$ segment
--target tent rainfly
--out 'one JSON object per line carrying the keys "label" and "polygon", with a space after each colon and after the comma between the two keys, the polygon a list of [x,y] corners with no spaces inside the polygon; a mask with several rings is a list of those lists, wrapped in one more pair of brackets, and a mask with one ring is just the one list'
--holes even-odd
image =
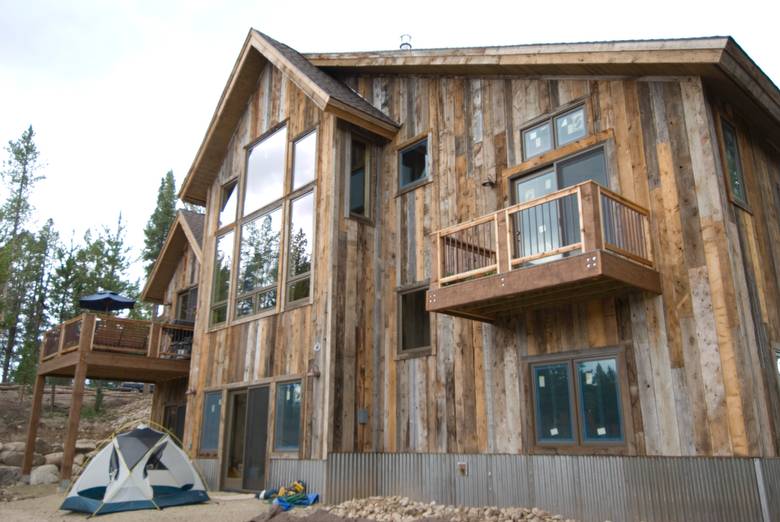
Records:
{"label": "tent rainfly", "polygon": [[184,452],[176,445],[170,436],[140,424],[136,429],[117,435],[94,456],[70,490],[60,509],[84,512],[94,515],[141,509],[158,509],[171,506],[204,502],[209,500],[203,481]]}

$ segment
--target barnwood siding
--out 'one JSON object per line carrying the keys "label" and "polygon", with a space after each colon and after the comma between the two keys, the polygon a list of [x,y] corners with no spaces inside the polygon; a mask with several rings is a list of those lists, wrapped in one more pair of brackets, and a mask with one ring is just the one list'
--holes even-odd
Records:
{"label": "barnwood siding", "polygon": [[176,379],[168,381],[156,383],[152,404],[150,417],[153,422],[159,425],[163,425],[166,406],[180,405],[186,402],[187,378],[182,379]]}
{"label": "barnwood siding", "polygon": [[[236,129],[218,175],[209,192],[206,217],[202,275],[200,279],[198,309],[190,377],[190,389],[198,391],[189,397],[184,446],[196,453],[201,427],[203,391],[270,382],[275,378],[290,376],[302,377],[304,408],[300,457],[305,458],[322,458],[325,454],[328,435],[327,403],[331,389],[326,386],[332,362],[328,357],[328,343],[331,329],[328,310],[331,288],[335,281],[331,277],[332,228],[335,222],[333,204],[334,179],[332,162],[334,157],[332,152],[335,118],[331,115],[324,115],[288,77],[270,64],[265,65],[256,88]],[[316,126],[319,134],[318,141],[315,223],[315,242],[313,256],[312,303],[253,320],[244,320],[225,326],[209,329],[209,316],[220,190],[222,184],[244,172],[246,155],[245,147],[271,128],[286,119],[290,139]],[[310,367],[321,371],[321,377],[306,376]],[[312,349],[318,342],[321,348],[318,352]],[[271,418],[273,414],[273,400],[270,405]],[[223,414],[228,407],[223,401]],[[273,439],[269,436],[269,449]]]}
{"label": "barnwood siding", "polygon": [[198,284],[200,271],[200,265],[193,249],[189,245],[184,251],[177,267],[171,279],[165,292],[164,301],[162,307],[160,321],[165,322],[171,322],[176,319],[178,303],[177,301],[179,292]]}
{"label": "barnwood siding", "polygon": [[[517,453],[532,450],[528,372],[522,357],[617,345],[625,346],[629,398],[626,453],[646,455],[776,455],[777,430],[770,421],[770,407],[778,419],[776,385],[767,346],[779,341],[778,265],[780,230],[777,219],[780,175],[769,150],[742,142],[753,216],[729,206],[715,139],[713,110],[698,77],[655,81],[505,79],[493,77],[414,77],[361,75],[343,79],[403,126],[393,143],[383,148],[372,224],[338,215],[335,314],[335,395],[332,451]],[[650,210],[653,250],[662,278],[663,295],[639,294],[603,298],[515,315],[492,325],[436,314],[431,317],[433,355],[396,361],[398,336],[396,288],[431,278],[431,232],[497,210],[510,202],[502,171],[521,162],[521,130],[525,123],[581,97],[588,100],[593,133],[611,128],[615,137],[606,143],[610,188]],[[398,196],[396,144],[428,132],[432,182]],[[336,135],[336,149],[344,152],[348,135],[342,128]],[[356,413],[365,408],[369,422],[359,425]],[[762,321],[755,327],[753,317],[760,311]],[[482,181],[497,180],[496,187],[482,185]]]}

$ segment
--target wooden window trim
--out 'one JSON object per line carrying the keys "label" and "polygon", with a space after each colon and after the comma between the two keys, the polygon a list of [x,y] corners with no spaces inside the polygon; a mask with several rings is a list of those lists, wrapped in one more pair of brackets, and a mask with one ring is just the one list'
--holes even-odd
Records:
{"label": "wooden window trim", "polygon": [[[286,220],[283,232],[284,246],[284,264],[282,273],[283,279],[280,294],[283,300],[280,304],[282,312],[313,303],[315,266],[316,266],[317,228],[317,193],[316,180],[290,194],[287,200]],[[313,199],[312,238],[310,270],[304,274],[299,274],[291,278],[288,274],[289,269],[288,262],[290,234],[292,223],[292,210],[293,202],[308,195],[310,192]],[[309,277],[309,296],[287,303],[287,288],[291,284]]]}
{"label": "wooden window trim", "polygon": [[[270,444],[267,453],[268,458],[298,458],[304,445],[302,440],[304,436],[304,421],[303,417],[305,413],[305,379],[301,376],[283,376],[274,380],[272,384],[272,391],[273,405],[270,409],[272,410],[272,415],[269,420],[269,435],[268,440]],[[276,446],[276,403],[278,387],[285,384],[291,384],[293,383],[299,383],[301,387],[301,410],[299,420],[299,437],[297,449],[278,449]]]}
{"label": "wooden window trim", "polygon": [[[376,145],[370,140],[364,137],[361,133],[349,130],[344,155],[344,189],[345,193],[344,202],[344,217],[352,220],[359,221],[371,226],[374,226],[374,206],[373,195],[375,184],[375,173],[378,172],[378,155],[376,149]],[[364,205],[366,209],[365,215],[358,214],[351,212],[350,189],[351,176],[352,144],[353,141],[358,141],[364,145],[366,158],[365,165],[365,174]]]}
{"label": "wooden window trim", "polygon": [[[573,111],[583,106],[585,118],[585,135],[580,139],[562,146],[565,147],[590,136],[593,132],[593,116],[591,100],[589,96],[583,96],[556,108],[555,110],[545,113],[523,123],[519,130],[521,152],[520,156],[523,162],[531,161],[545,154],[548,154],[561,148],[558,144],[558,140],[554,120],[558,117],[568,112]],[[544,123],[549,121],[551,128],[552,148],[545,153],[528,158],[526,156],[524,136],[527,131]]]}
{"label": "wooden window trim", "polygon": [[[716,137],[718,144],[720,162],[727,195],[730,202],[737,207],[752,215],[752,211],[749,204],[747,190],[746,170],[744,164],[739,128],[732,119],[727,117],[722,112],[716,111]],[[737,157],[740,170],[745,191],[745,202],[741,201],[733,195],[728,169],[728,162],[726,152],[725,138],[723,129],[724,123],[732,128],[737,145]]]}
{"label": "wooden window trim", "polygon": [[[187,294],[191,293],[193,289],[197,289],[199,285],[197,284],[192,284],[176,292],[176,304],[173,316],[175,320],[183,320],[179,318],[181,306],[181,296],[186,293]],[[194,308],[197,314],[197,299]],[[194,317],[193,320],[194,323]]]}
{"label": "wooden window trim", "polygon": [[[211,286],[209,290],[209,300],[208,319],[209,331],[216,330],[228,326],[231,318],[230,313],[231,308],[230,303],[235,290],[235,257],[236,235],[235,225],[227,228],[219,234],[215,236],[214,241],[213,262],[211,278]],[[231,261],[231,270],[229,278],[228,296],[226,301],[221,301],[215,302],[214,297],[216,274],[217,267],[216,260],[218,252],[217,248],[220,238],[232,233],[233,235],[233,258]],[[212,316],[214,309],[222,306],[226,305],[226,309],[225,320],[217,323],[212,322]]]}
{"label": "wooden window trim", "polygon": [[[432,162],[430,130],[426,131],[400,143],[395,146],[396,162],[396,186],[397,188],[396,197],[431,183],[433,179],[432,168]],[[424,140],[427,141],[426,148],[426,156],[427,160],[425,176],[415,181],[401,186],[401,156],[407,150],[414,147]]]}
{"label": "wooden window trim", "polygon": [[435,355],[434,320],[433,313],[427,312],[429,320],[429,345],[407,350],[403,350],[402,345],[402,332],[403,328],[402,313],[402,296],[419,291],[428,289],[430,286],[430,281],[424,281],[404,285],[396,288],[396,308],[397,326],[396,331],[397,339],[394,360],[398,361]]}
{"label": "wooden window trim", "polygon": [[[597,348],[523,357],[522,362],[524,374],[528,380],[528,384],[525,388],[524,396],[525,403],[530,406],[530,414],[526,416],[526,444],[531,454],[569,454],[588,455],[599,454],[622,455],[635,455],[633,424],[628,380],[627,349],[626,344]],[[623,437],[621,442],[613,441],[585,441],[582,432],[583,427],[580,413],[581,399],[577,386],[576,363],[581,361],[606,359],[615,358],[618,375],[618,394],[620,401],[620,414]],[[535,389],[533,378],[533,367],[544,363],[564,362],[570,365],[571,379],[569,384],[572,395],[572,417],[575,439],[575,443],[540,443],[537,439],[537,421]]]}
{"label": "wooden window trim", "polygon": [[[197,452],[198,457],[215,458],[219,458],[220,451],[222,444],[222,428],[224,411],[225,393],[222,388],[212,388],[204,390],[200,409],[201,413],[200,422],[198,427]],[[220,409],[219,420],[217,430],[217,445],[216,449],[202,450],[201,446],[203,433],[203,424],[205,417],[204,412],[206,401],[206,395],[210,393],[219,393],[220,397]]]}
{"label": "wooden window trim", "polygon": [[[238,215],[240,206],[238,202],[240,185],[240,176],[235,175],[226,181],[220,184],[219,197],[217,204],[216,220],[216,235],[222,235],[230,229],[234,227],[239,220]],[[225,189],[231,184],[234,185],[234,189],[236,197],[236,209],[235,214],[233,217],[233,221],[222,226],[219,221],[219,216],[221,211]]]}

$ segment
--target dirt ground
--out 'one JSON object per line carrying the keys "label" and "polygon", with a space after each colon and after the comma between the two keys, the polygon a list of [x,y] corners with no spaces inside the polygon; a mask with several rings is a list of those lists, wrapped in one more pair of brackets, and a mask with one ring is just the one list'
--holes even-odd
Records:
{"label": "dirt ground", "polygon": [[[209,521],[231,522],[236,521],[248,521],[254,517],[268,512],[269,506],[262,502],[244,495],[219,492],[212,492],[212,502],[202,504],[167,508],[161,511],[143,510],[105,515],[96,520],[111,522],[131,522],[150,521],[159,522],[180,521],[184,522]],[[50,486],[42,486],[33,491],[31,486],[24,486],[24,492],[16,491],[17,494],[37,494],[43,496],[10,502],[0,503],[0,521],[7,522],[70,521],[87,520],[87,515],[58,510],[64,498],[65,493],[57,493],[56,486]]]}

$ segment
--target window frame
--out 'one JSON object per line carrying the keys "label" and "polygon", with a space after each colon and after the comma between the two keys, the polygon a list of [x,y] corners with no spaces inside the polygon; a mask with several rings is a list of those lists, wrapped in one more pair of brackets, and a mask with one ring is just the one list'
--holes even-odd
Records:
{"label": "window frame", "polygon": [[[345,217],[373,224],[373,206],[372,196],[374,184],[374,171],[375,173],[374,160],[375,154],[373,148],[373,143],[359,134],[354,132],[350,132],[345,154]],[[364,214],[352,213],[351,188],[352,164],[352,145],[355,141],[360,143],[365,147],[364,162],[364,188],[363,192],[364,204]]]}
{"label": "window frame", "polygon": [[[305,392],[304,379],[299,376],[288,376],[273,381],[273,412],[270,429],[271,435],[269,438],[270,446],[270,451],[268,452],[270,456],[297,456],[301,450],[304,433],[304,429],[303,417],[305,413]],[[296,448],[277,446],[277,437],[278,395],[279,387],[297,383],[300,387],[301,398],[300,405],[298,442]]]}
{"label": "window frame", "polygon": [[[717,112],[716,136],[724,181],[729,201],[736,206],[747,212],[752,214],[749,202],[746,178],[746,172],[741,149],[739,128],[733,119],[727,117],[721,112]],[[741,179],[744,189],[745,195],[744,202],[736,197],[732,188],[728,165],[728,160],[726,150],[725,134],[724,130],[727,125],[733,132],[735,140],[737,161]]]}
{"label": "window frame", "polygon": [[[211,285],[209,299],[209,313],[208,320],[209,330],[220,328],[226,326],[230,323],[231,315],[231,301],[235,292],[234,284],[235,260],[236,234],[235,223],[221,230],[215,235],[212,272],[211,277]],[[220,239],[228,235],[232,233],[231,257],[230,268],[230,272],[228,280],[228,288],[227,299],[222,301],[215,301],[215,295],[217,267],[218,245]],[[226,305],[225,320],[217,322],[214,322],[213,318],[214,310]]]}
{"label": "window frame", "polygon": [[[432,182],[432,157],[430,149],[431,143],[430,131],[426,131],[415,136],[396,145],[396,161],[397,165],[396,170],[397,181],[396,185],[397,189],[397,196],[404,194]],[[417,146],[424,141],[426,142],[426,175],[412,182],[405,184],[401,184],[401,174],[402,156],[404,152]]]}
{"label": "window frame", "polygon": [[184,319],[180,318],[181,308],[181,300],[182,296],[186,294],[188,296],[188,300],[191,300],[193,291],[194,291],[196,297],[193,305],[189,307],[193,309],[193,316],[191,322],[195,322],[197,311],[197,298],[198,284],[193,284],[180,290],[176,293],[176,305],[175,309],[174,318],[177,321],[188,321]]}
{"label": "window frame", "polygon": [[[317,218],[316,211],[318,178],[320,174],[320,126],[319,122],[294,135],[290,132],[290,119],[286,118],[274,125],[243,147],[243,171],[238,175],[232,177],[220,185],[219,201],[209,203],[216,206],[217,214],[214,237],[214,259],[216,259],[216,245],[219,238],[230,232],[234,234],[228,303],[225,321],[217,323],[211,322],[211,310],[225,303],[213,303],[214,274],[211,275],[212,283],[210,298],[208,331],[214,331],[222,328],[272,315],[313,302],[316,268]],[[275,307],[237,317],[238,291],[238,271],[240,260],[241,238],[241,228],[247,223],[277,209],[281,207],[282,217],[279,256],[279,269],[276,283],[277,297]],[[287,280],[287,259],[291,213],[291,202],[310,192],[314,195],[314,207],[312,229],[312,260],[309,274],[310,282],[309,296],[286,304]],[[244,215],[249,159],[252,149],[279,131],[286,132],[285,140],[283,188],[281,197],[260,208],[256,209],[250,214]],[[314,178],[310,181],[294,190],[294,145],[305,137],[316,132]],[[237,197],[236,216],[232,223],[220,227],[218,218],[222,203],[222,188],[236,182]],[[240,296],[242,299],[268,290],[273,287],[268,286]],[[296,276],[296,280],[305,278]]]}
{"label": "window frame", "polygon": [[[526,421],[526,439],[531,453],[547,454],[551,453],[632,455],[636,453],[635,448],[626,356],[627,344],[622,345],[523,357],[524,374],[528,381],[526,396],[526,404],[530,405],[531,412]],[[582,417],[583,400],[578,385],[577,362],[614,359],[617,373],[617,395],[620,407],[619,414],[621,425],[622,437],[621,441],[609,440],[600,441],[596,440],[586,441],[584,432],[585,426]],[[557,363],[568,363],[570,379],[569,383],[571,415],[574,438],[574,442],[539,441],[537,433],[538,421],[536,407],[536,384],[534,380],[534,367],[549,365]]]}
{"label": "window frame", "polygon": [[[235,175],[221,184],[220,186],[219,197],[218,210],[216,214],[217,228],[218,233],[222,232],[235,225],[238,219],[239,206],[240,176]],[[223,209],[223,205],[225,205],[225,192],[229,186],[232,186],[236,197],[235,214],[232,221],[223,225],[219,219]]]}
{"label": "window frame", "polygon": [[[571,146],[579,141],[593,135],[593,121],[591,108],[589,98],[585,97],[581,97],[557,108],[553,111],[548,112],[537,117],[522,124],[519,131],[520,135],[521,157],[522,162],[530,161],[555,151],[563,147]],[[558,142],[555,119],[580,108],[583,110],[585,129],[584,135],[574,140],[561,145]],[[526,155],[525,138],[525,133],[546,123],[550,123],[552,147],[548,150],[530,157]]]}
{"label": "window frame", "polygon": [[[220,453],[222,429],[224,414],[223,404],[225,399],[224,390],[220,389],[214,389],[210,390],[204,390],[201,408],[201,416],[198,437],[198,450],[197,455],[207,457],[217,457]],[[215,395],[219,397],[219,412],[217,416],[216,441],[216,448],[203,450],[204,419],[206,419],[205,410],[207,404],[206,395]]]}
{"label": "window frame", "polygon": [[418,282],[396,288],[396,300],[397,326],[396,333],[397,337],[395,359],[400,360],[433,355],[436,353],[434,349],[435,343],[434,332],[435,332],[433,312],[426,312],[429,324],[429,345],[404,350],[402,346],[403,338],[403,301],[402,296],[421,291],[425,292],[426,297],[430,286],[429,280],[422,282]]}
{"label": "window frame", "polygon": [[[309,184],[301,188],[308,190],[299,190],[288,200],[287,211],[286,230],[282,233],[285,235],[284,276],[282,296],[284,300],[281,307],[286,310],[309,304],[313,301],[313,286],[314,266],[316,242],[316,212],[317,194],[315,188]],[[312,242],[311,249],[312,253],[309,271],[301,274],[290,275],[289,256],[289,251],[291,243],[293,203],[310,195],[312,197],[314,211],[312,217]],[[309,278],[309,295],[292,301],[287,301],[287,294],[289,286]]]}

